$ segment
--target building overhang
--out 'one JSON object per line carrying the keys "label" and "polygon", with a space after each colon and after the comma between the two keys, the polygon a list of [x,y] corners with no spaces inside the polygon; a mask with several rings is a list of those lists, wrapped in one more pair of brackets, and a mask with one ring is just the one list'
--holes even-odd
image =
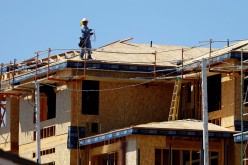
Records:
{"label": "building overhang", "polygon": [[[197,137],[201,137],[203,136],[203,132],[200,130],[190,130],[170,129],[163,129],[149,128],[145,128],[129,127],[129,128],[113,131],[106,133],[81,139],[79,139],[79,145],[80,147],[105,141],[118,138],[124,137],[132,135],[146,135],[165,136],[180,136]],[[209,137],[212,138],[232,138],[234,133],[235,132],[218,132],[210,131],[209,133]]]}

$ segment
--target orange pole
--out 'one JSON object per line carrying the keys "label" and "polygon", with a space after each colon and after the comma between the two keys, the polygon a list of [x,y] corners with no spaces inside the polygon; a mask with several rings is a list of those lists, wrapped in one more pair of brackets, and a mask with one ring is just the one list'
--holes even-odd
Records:
{"label": "orange pole", "polygon": [[50,65],[50,55],[51,49],[49,47],[48,52],[48,60],[47,73],[47,79],[49,79]]}
{"label": "orange pole", "polygon": [[14,88],[14,84],[15,76],[15,71],[16,59],[14,59],[14,61],[13,68],[14,66],[12,74],[13,79],[12,90]]}
{"label": "orange pole", "polygon": [[9,80],[8,87],[9,89],[10,87],[11,83],[10,85],[11,72],[11,62],[10,60],[9,69],[9,73],[7,73],[8,77],[8,82]]}
{"label": "orange pole", "polygon": [[157,58],[156,60],[157,56],[156,58],[157,54],[157,51],[155,51],[154,56],[155,56],[154,69],[154,81],[156,78],[156,62]]}

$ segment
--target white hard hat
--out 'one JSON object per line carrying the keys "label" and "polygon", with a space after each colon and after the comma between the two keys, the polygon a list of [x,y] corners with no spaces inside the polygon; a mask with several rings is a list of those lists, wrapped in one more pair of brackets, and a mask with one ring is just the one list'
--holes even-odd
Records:
{"label": "white hard hat", "polygon": [[87,18],[83,18],[81,22],[89,22]]}

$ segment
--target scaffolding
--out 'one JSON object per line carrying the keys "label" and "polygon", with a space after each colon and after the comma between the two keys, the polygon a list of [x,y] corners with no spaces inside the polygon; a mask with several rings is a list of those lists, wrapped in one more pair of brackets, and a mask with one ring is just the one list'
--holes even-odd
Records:
{"label": "scaffolding", "polygon": [[[71,51],[53,56],[50,55],[52,50],[48,49],[47,51],[43,52],[36,52],[36,56],[16,64],[16,60],[12,63],[6,65],[2,64],[1,66],[0,85],[0,99],[1,103],[0,124],[5,124],[4,119],[6,108],[6,102],[5,96],[20,96],[24,92],[28,92],[33,93],[35,87],[33,82],[25,84],[19,85],[20,81],[26,82],[32,79],[42,81],[46,83],[65,82],[71,79],[73,77],[66,77],[56,76],[55,72],[62,68],[66,68],[65,61],[69,59],[79,55],[79,52],[75,51]],[[237,51],[244,46],[248,45],[247,41],[238,45],[225,48],[225,51],[221,50],[216,52],[212,52],[212,46],[213,40],[210,40],[210,49],[208,57],[208,66],[209,72],[223,73],[227,73],[241,72],[241,83],[243,80],[243,71],[248,71],[248,65],[244,66],[242,64],[243,62],[247,62],[247,59],[243,61],[243,48],[239,57],[237,54],[232,55],[232,51]],[[199,66],[200,60],[202,57],[197,58],[196,61],[185,62],[184,55],[185,50],[181,48],[182,56],[180,60],[180,67],[176,69],[175,75],[181,74],[182,75],[172,77],[174,81],[175,79],[175,84],[172,99],[168,120],[178,120],[178,111],[180,104],[180,92],[182,83],[188,81],[192,81],[196,82],[200,78],[194,75],[201,70],[195,70],[196,66]],[[241,58],[241,65],[242,66],[234,65],[228,65],[221,67],[216,67],[217,65],[222,63],[222,61],[232,58],[232,57]],[[158,52],[151,54],[154,55],[153,76],[153,80],[156,81],[158,80],[157,71],[157,56]],[[82,63],[84,74],[80,76],[74,77],[75,79],[82,80],[86,78],[87,62],[85,57]],[[243,109],[241,109],[241,137],[243,143]],[[40,55],[46,53],[47,53],[47,58],[39,59]],[[242,161],[247,159],[243,157],[241,153]],[[243,98],[243,91],[240,92]],[[192,76],[185,77],[190,74],[192,74]],[[198,117],[202,116],[198,113]],[[243,149],[241,146],[241,150],[243,153]],[[240,89],[243,89],[242,84]],[[229,40],[227,45],[229,46]],[[78,63],[76,67],[78,67]],[[200,86],[198,81],[198,85]],[[201,104],[200,100],[199,104]]]}

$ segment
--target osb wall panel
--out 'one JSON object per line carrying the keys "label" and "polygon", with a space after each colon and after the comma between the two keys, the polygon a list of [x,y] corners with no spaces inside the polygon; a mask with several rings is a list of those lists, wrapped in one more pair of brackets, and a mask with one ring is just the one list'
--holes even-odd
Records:
{"label": "osb wall panel", "polygon": [[235,77],[233,74],[222,74],[221,83],[221,108],[222,109],[211,112],[209,112],[209,120],[217,119],[221,118],[221,126],[225,127],[230,128],[234,126],[234,117],[236,96],[235,91],[235,86],[236,82]]}
{"label": "osb wall panel", "polygon": [[[138,124],[151,122],[158,121],[164,121],[168,119],[168,115],[172,96],[173,84],[168,84],[164,85],[155,85],[151,86],[141,85],[133,87],[124,88],[119,90],[115,90],[100,92],[100,109],[99,120],[101,127],[102,132],[106,132],[111,130],[125,127]],[[100,89],[114,89],[122,87],[132,85],[129,83],[107,82],[100,82]]]}
{"label": "osb wall panel", "polygon": [[[72,163],[70,163],[70,159],[69,154],[70,156],[70,150],[66,149],[68,144],[64,143],[56,146],[55,147],[55,153],[42,156],[41,157],[41,164],[49,163],[55,161],[55,164],[62,165],[68,165]],[[53,148],[52,145],[51,148]]]}
{"label": "osb wall panel", "polygon": [[234,111],[235,99],[235,78],[233,74],[230,75],[222,74],[221,85],[221,108],[223,112],[222,112],[223,117],[227,117],[228,116],[233,115]]}
{"label": "osb wall panel", "polygon": [[221,126],[228,128],[232,130],[235,130],[234,123],[234,115],[230,115],[232,116],[224,117],[221,119]]}
{"label": "osb wall panel", "polygon": [[11,107],[10,100],[12,99],[8,98],[7,97],[6,104],[6,113],[5,111],[6,119],[6,126],[2,127],[0,127],[0,148],[4,150],[9,151],[10,149],[10,125]]}
{"label": "osb wall panel", "polygon": [[19,145],[27,144],[28,143],[33,142],[33,131],[35,130],[35,126],[33,122],[34,112],[34,102],[30,101],[32,100],[27,100],[21,99],[20,102],[20,113],[19,120],[20,118],[19,127]]}
{"label": "osb wall panel", "polygon": [[121,128],[137,124],[146,123],[156,121],[166,121],[168,117],[172,94],[173,84],[162,84],[164,85],[153,84],[152,86],[148,85],[139,85],[137,86],[119,89],[118,88],[126,86],[134,85],[130,83],[118,82],[100,81],[100,90],[109,89],[116,89],[118,90],[104,91],[99,91],[99,115],[82,115],[82,105],[81,101],[82,97],[82,91],[81,93],[82,86],[81,82],[76,82],[71,86],[75,89],[81,92],[72,91],[72,104],[71,108],[72,112],[71,121],[71,125],[76,125],[88,127],[88,124],[93,123],[99,123],[101,128],[99,128],[102,133],[115,129]]}
{"label": "osb wall panel", "polygon": [[[99,115],[82,115],[82,81],[76,81],[78,82],[74,82],[71,84],[71,88],[73,89],[71,92],[71,125],[74,126],[81,126],[86,128],[87,129],[89,129],[89,125],[91,125],[91,123],[99,123]],[[91,135],[88,130],[86,130],[86,135],[89,136]]]}
{"label": "osb wall panel", "polygon": [[137,140],[137,148],[141,149],[140,150],[140,165],[145,165],[149,164],[150,165],[154,165],[155,163],[155,149],[158,148],[164,148],[166,145],[166,137],[162,136],[154,136],[148,135],[150,136],[134,135],[136,136],[132,136],[132,138],[136,138]]}
{"label": "osb wall panel", "polygon": [[[55,161],[56,164],[62,164],[65,162],[67,163],[65,164],[70,164],[70,151],[71,150],[67,149],[67,135],[65,134],[66,135],[61,135],[50,138],[41,139],[41,151],[44,150],[55,148],[55,153],[50,154],[41,156],[41,161],[42,163],[46,163],[50,162]],[[36,153],[36,142],[32,143],[20,146],[20,151],[19,155],[24,158],[31,160],[36,161],[36,158],[33,158],[33,153]]]}
{"label": "osb wall panel", "polygon": [[70,126],[71,114],[71,101],[70,103],[71,97],[71,92],[68,90],[61,90],[63,91],[58,91],[56,94],[56,116],[54,125],[55,123],[56,125],[56,135],[58,135],[68,133],[68,126]]}
{"label": "osb wall panel", "polygon": [[235,77],[235,115],[234,119],[236,120],[240,120],[240,113],[241,115],[240,110],[241,104],[240,106],[241,102],[241,80],[240,75],[236,74]]}
{"label": "osb wall panel", "polygon": [[[5,151],[10,151],[11,149],[11,145],[10,141],[8,142],[4,142],[0,144],[0,149],[4,150]],[[9,136],[9,135],[8,134],[8,136]],[[3,138],[4,140],[4,137]]]}

